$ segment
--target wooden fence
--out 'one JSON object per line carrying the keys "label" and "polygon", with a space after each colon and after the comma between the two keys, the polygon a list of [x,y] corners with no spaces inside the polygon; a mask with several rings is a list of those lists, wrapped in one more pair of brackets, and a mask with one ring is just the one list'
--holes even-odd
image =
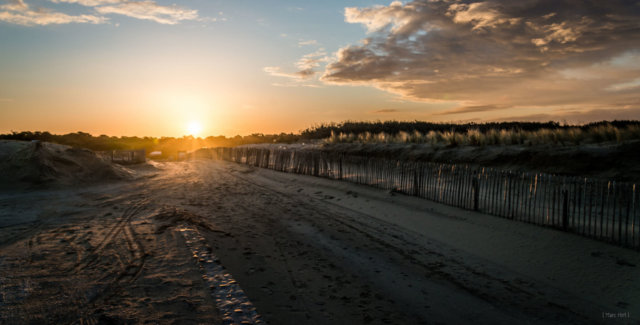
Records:
{"label": "wooden fence", "polygon": [[604,180],[537,173],[507,171],[490,168],[475,168],[465,165],[404,161],[348,155],[340,155],[310,150],[267,149],[255,148],[216,148],[211,155],[215,158],[280,171],[348,181],[420,197],[450,205],[529,223],[555,228],[623,246],[640,249],[640,240],[638,192],[635,184]]}
{"label": "wooden fence", "polygon": [[114,163],[123,164],[133,164],[144,163],[146,160],[146,149],[141,149],[139,150],[122,150],[100,151],[96,152],[97,155],[106,160]]}

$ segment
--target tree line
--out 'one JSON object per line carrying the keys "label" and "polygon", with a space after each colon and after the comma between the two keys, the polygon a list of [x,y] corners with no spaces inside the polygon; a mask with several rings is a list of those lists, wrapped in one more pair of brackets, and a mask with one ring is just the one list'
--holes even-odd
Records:
{"label": "tree line", "polygon": [[122,150],[134,150],[145,149],[147,153],[158,151],[162,152],[162,156],[169,157],[174,157],[178,151],[189,151],[205,147],[233,147],[246,144],[265,143],[290,143],[298,141],[300,135],[282,133],[275,135],[266,135],[257,133],[246,136],[227,137],[223,136],[211,136],[203,138],[190,136],[177,137],[152,137],[122,136],[118,137],[104,135],[96,136],[83,132],[78,132],[59,135],[48,132],[37,132],[25,131],[23,132],[12,132],[8,134],[0,134],[0,139],[11,140],[29,141],[36,140],[55,143],[99,151]]}
{"label": "tree line", "polygon": [[248,144],[273,143],[290,143],[328,139],[337,134],[349,134],[356,135],[368,133],[373,134],[386,134],[395,136],[401,133],[418,133],[426,134],[432,131],[466,134],[470,131],[477,131],[483,133],[492,131],[513,130],[525,131],[556,130],[575,128],[587,130],[600,126],[609,126],[620,129],[632,126],[636,127],[640,126],[640,121],[623,120],[621,121],[603,121],[580,125],[570,125],[552,121],[546,122],[499,122],[458,124],[454,123],[437,123],[425,121],[375,121],[371,122],[351,121],[318,124],[296,133],[265,134],[257,133],[245,136],[237,135],[233,137],[217,136],[211,136],[203,138],[190,136],[177,137],[148,137],[110,136],[104,135],[96,136],[83,132],[78,132],[59,135],[48,132],[33,131],[13,132],[6,134],[0,134],[0,139],[29,141],[36,140],[56,143],[89,149],[97,151],[118,150],[133,150],[144,149],[148,152],[159,151],[168,156],[174,155],[178,151],[188,151],[206,147],[232,147]]}

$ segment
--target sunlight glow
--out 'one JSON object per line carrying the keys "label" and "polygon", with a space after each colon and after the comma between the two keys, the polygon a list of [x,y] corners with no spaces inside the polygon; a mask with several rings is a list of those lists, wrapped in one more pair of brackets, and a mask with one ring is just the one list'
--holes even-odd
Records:
{"label": "sunlight glow", "polygon": [[187,135],[191,135],[195,137],[197,137],[202,131],[202,126],[199,122],[195,121],[192,121],[188,124],[187,129]]}

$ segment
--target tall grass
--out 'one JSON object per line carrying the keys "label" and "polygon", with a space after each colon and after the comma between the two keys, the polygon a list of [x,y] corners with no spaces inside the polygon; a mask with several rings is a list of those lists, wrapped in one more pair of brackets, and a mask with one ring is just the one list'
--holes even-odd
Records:
{"label": "tall grass", "polygon": [[518,145],[558,145],[563,146],[612,142],[621,142],[631,140],[640,140],[640,125],[630,125],[622,127],[617,127],[610,124],[593,125],[586,129],[578,127],[551,129],[542,129],[530,131],[519,129],[502,130],[490,129],[483,132],[478,129],[469,129],[465,131],[431,131],[424,133],[417,131],[410,132],[401,131],[395,134],[382,132],[374,134],[369,132],[357,133],[337,133],[332,131],[331,136],[325,139],[325,143],[333,144],[338,143],[421,143],[453,147],[458,146]]}

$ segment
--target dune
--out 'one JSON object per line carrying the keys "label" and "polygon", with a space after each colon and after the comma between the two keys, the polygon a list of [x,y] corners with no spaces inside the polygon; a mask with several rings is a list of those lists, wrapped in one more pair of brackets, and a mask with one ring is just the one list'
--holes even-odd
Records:
{"label": "dune", "polygon": [[0,187],[7,188],[14,188],[40,186],[65,186],[114,180],[128,179],[133,176],[133,172],[126,168],[101,159],[92,150],[75,148],[68,146],[43,142],[33,142],[2,140],[0,144]]}

